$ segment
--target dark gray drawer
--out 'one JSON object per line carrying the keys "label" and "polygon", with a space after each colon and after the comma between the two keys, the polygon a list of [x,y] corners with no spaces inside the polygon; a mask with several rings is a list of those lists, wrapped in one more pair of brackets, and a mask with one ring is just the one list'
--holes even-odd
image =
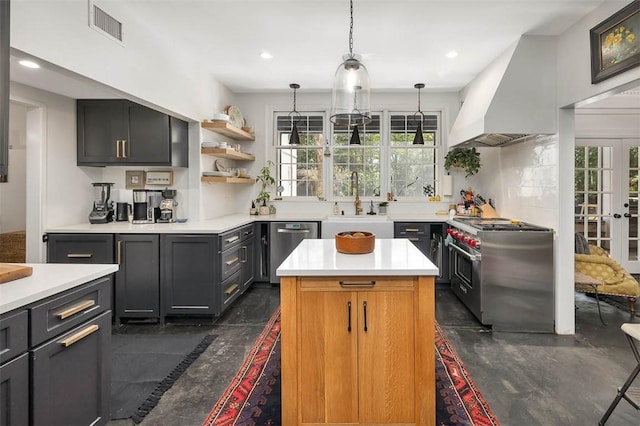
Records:
{"label": "dark gray drawer", "polygon": [[221,293],[221,312],[223,312],[236,298],[240,296],[242,288],[241,276],[241,272],[240,270],[234,274],[226,280],[222,282],[220,289]]}
{"label": "dark gray drawer", "polygon": [[223,281],[236,272],[241,268],[242,264],[241,260],[245,260],[246,256],[242,251],[241,246],[229,249],[221,254],[221,276],[220,281]]}
{"label": "dark gray drawer", "polygon": [[71,290],[61,295],[31,308],[31,324],[30,347],[35,346],[68,330],[89,319],[111,308],[112,276],[106,276],[98,279],[80,287],[79,289]]}
{"label": "dark gray drawer", "polygon": [[28,347],[28,311],[24,309],[20,311],[9,313],[0,317],[0,364],[1,364],[27,351]]}
{"label": "dark gray drawer", "polygon": [[47,263],[87,263],[91,264],[102,263],[110,264],[115,263],[114,254],[114,238],[113,234],[48,234],[47,249]]}
{"label": "dark gray drawer", "polygon": [[400,222],[394,224],[394,232],[396,237],[417,236],[428,235],[429,231],[429,224],[425,223],[413,222]]}
{"label": "dark gray drawer", "polygon": [[253,223],[252,224],[241,227],[240,232],[241,240],[244,241],[248,239],[253,237],[255,234],[255,227]]}
{"label": "dark gray drawer", "polygon": [[220,239],[220,250],[223,251],[237,244],[241,241],[241,228],[238,228],[231,231],[228,231],[219,235]]}

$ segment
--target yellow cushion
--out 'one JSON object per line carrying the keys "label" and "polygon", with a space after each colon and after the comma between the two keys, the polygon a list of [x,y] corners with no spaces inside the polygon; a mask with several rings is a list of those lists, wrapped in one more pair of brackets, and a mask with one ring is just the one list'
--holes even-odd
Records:
{"label": "yellow cushion", "polygon": [[576,271],[583,273],[603,283],[598,289],[598,292],[604,293],[615,294],[631,297],[636,297],[640,296],[640,286],[635,278],[625,271],[619,263],[607,255],[606,251],[598,247],[590,245],[590,254],[575,254],[575,259],[574,266]]}

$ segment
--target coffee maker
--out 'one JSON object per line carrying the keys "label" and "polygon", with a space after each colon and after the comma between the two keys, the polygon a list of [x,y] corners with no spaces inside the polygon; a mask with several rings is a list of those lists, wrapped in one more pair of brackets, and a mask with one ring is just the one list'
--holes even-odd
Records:
{"label": "coffee maker", "polygon": [[148,213],[147,190],[133,190],[133,217],[132,224],[138,224],[149,223]]}
{"label": "coffee maker", "polygon": [[113,201],[110,201],[110,193],[111,187],[115,184],[111,183],[93,183],[94,191],[94,197],[93,208],[89,216],[90,223],[97,224],[107,223],[113,221],[114,210],[113,207]]}
{"label": "coffee maker", "polygon": [[177,191],[175,190],[166,189],[162,191],[162,196],[163,198],[160,203],[160,217],[158,220],[159,223],[172,223],[176,221],[176,217],[175,210],[177,203],[175,199]]}

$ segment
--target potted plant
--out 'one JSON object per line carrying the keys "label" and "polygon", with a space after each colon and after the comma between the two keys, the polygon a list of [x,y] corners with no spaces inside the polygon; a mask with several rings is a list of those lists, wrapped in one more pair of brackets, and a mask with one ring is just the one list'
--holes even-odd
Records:
{"label": "potted plant", "polygon": [[261,189],[256,200],[259,206],[258,211],[259,215],[266,215],[270,214],[270,209],[267,203],[270,199],[270,193],[268,190],[269,187],[275,184],[275,179],[271,176],[270,167],[275,164],[270,160],[268,160],[265,166],[261,168],[257,177],[256,180],[261,183]]}
{"label": "potted plant", "polygon": [[379,214],[386,214],[387,210],[387,207],[389,203],[387,201],[383,201],[378,204],[379,206]]}
{"label": "potted plant", "polygon": [[466,178],[475,174],[479,171],[481,165],[480,160],[480,154],[475,147],[469,148],[455,147],[446,154],[444,167],[447,172],[453,167],[464,169]]}

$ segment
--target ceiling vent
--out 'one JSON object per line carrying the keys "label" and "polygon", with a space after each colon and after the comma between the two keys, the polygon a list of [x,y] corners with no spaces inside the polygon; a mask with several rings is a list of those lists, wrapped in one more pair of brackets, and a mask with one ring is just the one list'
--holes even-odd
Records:
{"label": "ceiling vent", "polygon": [[94,4],[94,2],[90,0],[89,3],[89,26],[107,37],[116,41],[120,44],[124,45],[123,40],[123,24],[119,21]]}

